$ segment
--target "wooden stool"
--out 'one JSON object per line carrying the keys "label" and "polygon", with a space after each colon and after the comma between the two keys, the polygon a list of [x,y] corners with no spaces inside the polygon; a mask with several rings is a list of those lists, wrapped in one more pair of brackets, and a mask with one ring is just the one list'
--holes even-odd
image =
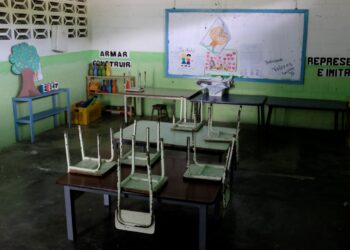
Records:
{"label": "wooden stool", "polygon": [[168,118],[167,106],[164,104],[154,104],[156,105],[152,105],[152,113],[151,118],[153,121],[154,117],[154,112],[156,109],[157,113],[157,120],[160,121],[163,119],[165,119],[165,121],[168,121],[169,117]]}

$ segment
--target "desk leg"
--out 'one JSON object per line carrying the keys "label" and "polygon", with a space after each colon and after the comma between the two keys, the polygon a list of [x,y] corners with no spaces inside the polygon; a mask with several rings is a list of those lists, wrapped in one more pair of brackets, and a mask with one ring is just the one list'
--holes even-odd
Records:
{"label": "desk leg", "polygon": [[200,205],[199,208],[199,248],[197,249],[204,250],[206,249],[206,237],[207,215],[207,205]]}
{"label": "desk leg", "polygon": [[334,131],[337,131],[338,129],[338,111],[334,111]]}
{"label": "desk leg", "polygon": [[174,116],[175,118],[176,116],[176,100],[173,100],[173,102],[171,106],[171,122]]}
{"label": "desk leg", "polygon": [[[52,105],[53,109],[56,109],[56,95],[52,95]],[[58,114],[57,114],[53,116],[54,122],[54,127],[56,128],[58,125]]]}
{"label": "desk leg", "polygon": [[268,112],[266,123],[266,127],[269,128],[270,126],[271,119],[272,109],[274,109],[270,106],[269,105]]}
{"label": "desk leg", "polygon": [[104,206],[109,207],[110,205],[110,196],[108,194],[104,194],[103,196]]}
{"label": "desk leg", "polygon": [[64,194],[65,206],[66,220],[67,236],[68,240],[74,241],[76,237],[76,230],[75,211],[75,204],[73,195],[73,191],[67,186],[64,186]]}
{"label": "desk leg", "polygon": [[144,99],[146,98],[139,97],[140,107],[140,116],[143,117],[145,112],[144,111],[145,103],[144,105],[145,101]]}
{"label": "desk leg", "polygon": [[33,145],[34,141],[35,134],[34,129],[34,125],[33,110],[32,100],[30,100],[29,103],[29,111],[30,125],[29,123],[30,127],[31,142]]}
{"label": "desk leg", "polygon": [[265,124],[265,111],[264,106],[263,104],[260,108],[261,114],[261,125],[264,126]]}
{"label": "desk leg", "polygon": [[13,109],[14,124],[15,126],[15,135],[16,141],[19,141],[19,133],[18,129],[17,116],[18,118],[17,109],[17,105],[15,101],[14,100],[12,101]]}
{"label": "desk leg", "polygon": [[124,119],[126,125],[128,121],[127,120],[127,96],[124,95]]}
{"label": "desk leg", "polygon": [[261,124],[261,113],[260,106],[257,106],[257,113],[258,119],[257,117],[258,121],[258,126],[262,125]]}

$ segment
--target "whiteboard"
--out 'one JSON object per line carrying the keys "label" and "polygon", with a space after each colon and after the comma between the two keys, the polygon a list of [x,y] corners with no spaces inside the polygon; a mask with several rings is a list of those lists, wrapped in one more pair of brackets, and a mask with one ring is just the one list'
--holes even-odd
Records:
{"label": "whiteboard", "polygon": [[194,9],[166,9],[166,76],[171,77],[198,77],[218,75],[234,76],[239,80],[269,82],[294,83],[302,84],[304,80],[304,68],[306,47],[308,16],[308,10],[226,10]]}

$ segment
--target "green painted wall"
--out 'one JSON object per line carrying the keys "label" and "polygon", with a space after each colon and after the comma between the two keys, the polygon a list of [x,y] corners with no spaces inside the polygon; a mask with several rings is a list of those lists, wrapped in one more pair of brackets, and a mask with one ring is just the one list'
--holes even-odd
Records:
{"label": "green painted wall", "polygon": [[[348,78],[323,78],[317,77],[317,72],[318,66],[307,66],[305,70],[305,81],[303,85],[280,84],[270,83],[236,82],[235,88],[231,89],[229,93],[291,97],[307,98],[331,100],[340,100],[345,101],[350,94],[350,84]],[[138,72],[147,71],[147,85],[153,87],[190,89],[197,90],[196,79],[175,78],[165,78],[165,53],[157,52],[158,53],[142,52],[131,52],[131,59],[132,65],[131,74],[137,76]],[[284,110],[275,110],[272,117],[272,123],[279,125],[306,127],[312,128],[331,129],[333,125],[333,113],[318,111]],[[215,114],[214,119],[220,121],[232,121],[237,107],[222,105],[214,110]],[[243,122],[248,123],[256,123],[257,119],[256,107],[243,107],[242,118]],[[146,103],[146,114],[150,115],[151,111],[151,105],[157,102],[163,102],[158,100],[148,100]],[[128,73],[129,70],[118,69],[114,69],[113,74],[119,74]],[[105,97],[103,102],[112,103],[117,102]],[[98,50],[93,53],[93,59],[98,59]]]}
{"label": "green painted wall", "polygon": [[[348,78],[317,78],[317,66],[306,66],[305,85],[299,85],[241,82],[237,82],[235,88],[231,89],[231,93],[294,97],[337,100],[347,100],[350,92],[350,86]],[[42,70],[44,75],[44,82],[58,81],[61,88],[71,88],[71,103],[85,99],[85,77],[87,73],[88,62],[99,58],[98,51],[81,51],[83,52],[67,53],[41,57]],[[165,53],[157,52],[131,52],[131,59],[132,65],[131,74],[136,76],[138,72],[147,71],[147,86],[166,88],[179,88],[197,90],[196,80],[181,78],[165,78]],[[18,94],[20,83],[20,77],[11,73],[10,69],[11,65],[7,62],[0,62],[0,81],[2,85],[0,103],[1,120],[0,125],[0,149],[15,143],[11,98]],[[333,125],[333,114],[325,112],[315,111],[276,110],[273,115],[272,124],[291,126],[295,126],[326,129],[331,129]],[[214,119],[218,121],[233,121],[236,108],[228,105],[222,105],[215,109]],[[244,107],[242,117],[243,123],[256,123],[257,117],[256,108],[250,107]],[[52,128],[53,122],[51,117],[35,123],[35,132],[39,133]],[[51,104],[49,98],[34,102],[34,110],[39,111]],[[122,97],[105,97],[101,99],[106,104],[122,105]],[[20,135],[23,140],[29,140],[29,131],[28,126],[21,126]],[[157,102],[164,102],[157,100],[146,100],[146,116],[151,114],[151,105]],[[129,70],[113,69],[113,74],[117,75],[130,72]],[[26,105],[21,105],[19,111],[22,116],[28,113]],[[65,100],[63,95],[58,101],[65,106]],[[60,120],[63,125],[64,119],[62,114]]]}

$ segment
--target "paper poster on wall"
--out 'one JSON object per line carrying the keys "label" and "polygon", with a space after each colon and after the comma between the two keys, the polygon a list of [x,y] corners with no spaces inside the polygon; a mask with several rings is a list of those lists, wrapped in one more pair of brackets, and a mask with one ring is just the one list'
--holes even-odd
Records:
{"label": "paper poster on wall", "polygon": [[229,31],[224,22],[221,18],[217,17],[213,23],[206,34],[203,38],[200,44],[209,50],[211,53],[216,54],[220,54],[222,51],[226,46],[230,40],[231,38]]}
{"label": "paper poster on wall", "polygon": [[205,75],[234,75],[237,69],[237,51],[235,50],[228,50],[224,49],[219,55],[216,55],[208,51],[207,50],[205,61]]}
{"label": "paper poster on wall", "polygon": [[204,63],[202,58],[196,49],[188,47],[178,47],[170,52],[170,60],[173,62],[177,62],[172,64],[172,70],[180,74],[190,75],[194,72],[198,72],[202,74],[204,73],[204,69],[203,65]]}
{"label": "paper poster on wall", "polygon": [[253,78],[262,76],[262,67],[261,63],[263,60],[263,54],[262,45],[257,43],[255,44],[246,44],[242,45],[239,49],[239,75],[243,75],[247,77],[251,77]]}

